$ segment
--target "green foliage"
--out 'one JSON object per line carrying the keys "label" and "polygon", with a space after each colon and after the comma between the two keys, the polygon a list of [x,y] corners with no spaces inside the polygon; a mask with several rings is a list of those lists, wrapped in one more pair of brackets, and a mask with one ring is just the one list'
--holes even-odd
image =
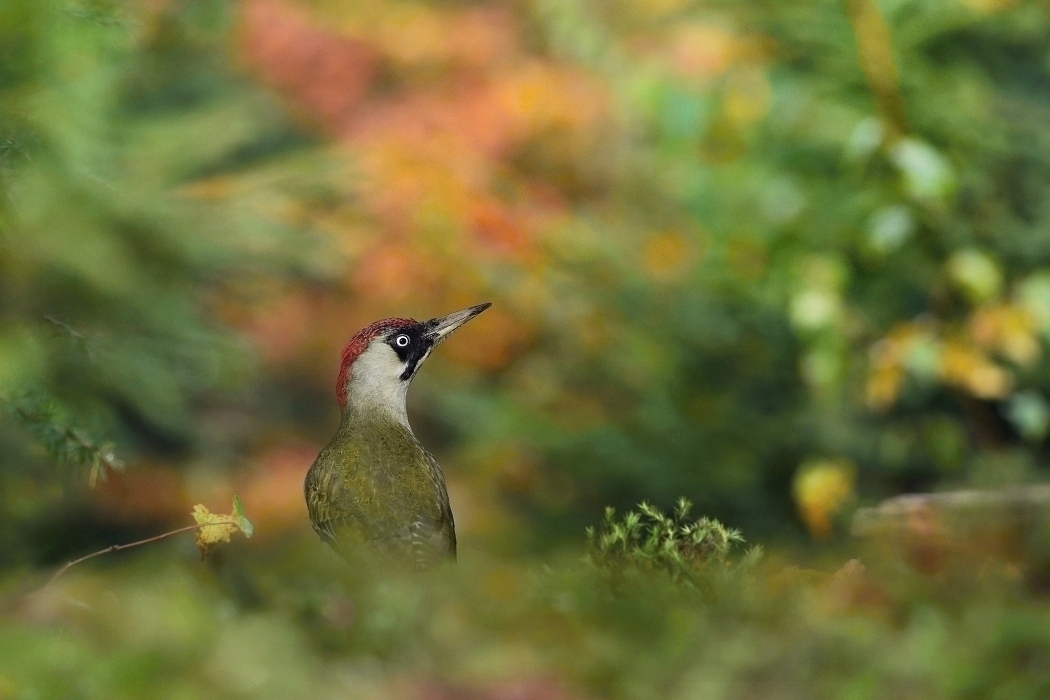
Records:
{"label": "green foliage", "polygon": [[[1045,478],[1045,425],[1029,428],[1013,399],[1015,392],[1036,392],[1036,416],[1046,408],[1048,305],[1030,293],[1050,268],[1050,166],[1044,101],[1046,8],[1038,3],[903,2],[681,3],[661,9],[581,1],[526,4],[547,57],[586,67],[611,94],[618,120],[597,149],[525,172],[554,189],[583,181],[550,255],[551,322],[526,360],[510,369],[498,397],[437,392],[467,441],[486,430],[493,444],[524,438],[560,474],[568,474],[591,508],[607,503],[627,508],[642,492],[663,502],[687,493],[704,512],[738,523],[755,537],[798,531],[789,486],[799,464],[814,458],[842,458],[857,466],[859,495],[866,500],[903,490]],[[883,338],[926,323],[917,340],[888,355],[886,373],[873,377]],[[665,238],[679,241],[679,268],[648,270],[648,255]],[[1007,448],[1019,456],[1020,471],[989,473],[987,457]],[[718,39],[737,39],[736,60],[718,66]],[[993,336],[1014,323],[1012,349]],[[581,404],[599,415],[592,420],[572,420]],[[502,275],[499,286],[515,299],[514,278]],[[868,77],[888,63],[893,72]],[[522,316],[539,315],[522,303]]]}
{"label": "green foliage", "polygon": [[[217,2],[190,3],[192,8],[137,13],[122,3],[13,0],[0,9],[0,79],[11,84],[0,93],[0,327],[0,392],[48,397],[33,405],[19,400],[8,416],[27,422],[50,453],[61,461],[89,465],[93,480],[111,460],[110,449],[68,426],[63,414],[87,415],[130,456],[142,450],[191,449],[199,443],[201,422],[191,406],[243,388],[253,369],[252,351],[217,317],[215,305],[223,295],[235,299],[255,279],[273,280],[302,272],[303,237],[292,242],[289,229],[252,210],[248,203],[264,197],[276,206],[290,198],[285,181],[308,157],[309,146],[262,91],[233,70],[222,57],[230,19]],[[266,181],[246,183],[219,204],[190,190],[200,180],[232,178],[248,166],[268,174]],[[12,442],[4,454],[5,474],[36,469],[36,461],[21,458],[16,430],[3,436]]]}
{"label": "green foliage", "polygon": [[[710,565],[725,567],[733,548],[744,544],[745,540],[738,530],[728,528],[715,519],[703,517],[691,522],[687,521],[692,505],[686,498],[680,498],[669,516],[647,502],[640,503],[637,511],[628,511],[618,520],[612,507],[606,508],[601,529],[587,528],[588,560],[600,569],[617,574],[628,568],[664,572],[674,580],[688,584],[695,583],[699,575]],[[760,548],[752,548],[745,557],[750,567],[760,556]]]}
{"label": "green foliage", "polygon": [[[310,532],[264,549],[234,540],[207,570],[196,564],[193,548],[153,546],[121,564],[77,566],[45,595],[22,601],[7,577],[0,580],[4,610],[27,610],[0,623],[0,686],[15,696],[34,690],[44,697],[300,697],[500,696],[514,692],[544,697],[674,700],[773,697],[786,699],[911,697],[938,700],[965,697],[1041,698],[1050,688],[1045,656],[1050,639],[1050,611],[1005,567],[975,560],[924,578],[898,559],[849,567],[834,576],[785,570],[781,562],[763,561],[747,577],[702,597],[660,572],[638,572],[609,596],[606,573],[574,558],[504,561],[475,551],[455,565],[422,578],[371,566],[351,567],[319,546]],[[37,623],[41,619],[62,619],[62,626]]]}

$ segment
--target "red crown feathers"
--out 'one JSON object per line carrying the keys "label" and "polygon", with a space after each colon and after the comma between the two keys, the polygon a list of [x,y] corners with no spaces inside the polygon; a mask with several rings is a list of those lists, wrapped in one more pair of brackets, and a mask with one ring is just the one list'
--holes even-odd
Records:
{"label": "red crown feathers", "polygon": [[351,376],[350,369],[353,363],[375,337],[383,335],[392,330],[416,325],[418,322],[412,319],[398,318],[390,318],[377,321],[358,331],[343,348],[341,359],[341,364],[337,380],[336,394],[338,405],[344,410],[347,402],[347,386]]}

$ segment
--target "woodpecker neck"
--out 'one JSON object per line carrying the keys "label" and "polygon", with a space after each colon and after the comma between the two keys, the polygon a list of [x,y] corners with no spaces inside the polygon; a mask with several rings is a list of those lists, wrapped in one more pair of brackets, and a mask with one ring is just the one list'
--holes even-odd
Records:
{"label": "woodpecker neck", "polygon": [[345,404],[343,408],[343,420],[361,418],[388,420],[409,428],[406,406],[407,392],[410,380],[401,379],[402,363],[392,348],[384,342],[374,341],[353,361],[345,387]]}
{"label": "woodpecker neck", "polygon": [[361,373],[354,376],[348,383],[347,400],[342,412],[342,423],[357,422],[363,419],[373,420],[389,420],[402,426],[411,432],[408,420],[406,404],[408,382],[392,382],[370,377],[366,374]]}

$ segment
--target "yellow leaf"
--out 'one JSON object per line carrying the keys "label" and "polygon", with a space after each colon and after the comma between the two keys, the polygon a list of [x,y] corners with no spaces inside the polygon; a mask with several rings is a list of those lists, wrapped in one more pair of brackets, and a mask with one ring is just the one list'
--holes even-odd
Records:
{"label": "yellow leaf", "polygon": [[1013,387],[1013,378],[1011,374],[993,362],[979,349],[959,340],[950,340],[944,343],[940,361],[944,381],[963,388],[975,396],[985,399],[1000,399],[1005,397]]}
{"label": "yellow leaf", "polygon": [[794,478],[793,489],[794,498],[801,517],[814,538],[825,538],[832,533],[832,517],[854,496],[855,468],[849,461],[840,459],[828,460],[812,460],[801,465]]}
{"label": "yellow leaf", "polygon": [[662,281],[667,281],[683,275],[691,266],[695,258],[694,247],[689,239],[684,235],[676,231],[670,231],[654,236],[647,244],[643,253],[643,263],[646,270],[656,278]]}
{"label": "yellow leaf", "polygon": [[196,542],[203,560],[217,543],[230,541],[230,537],[238,531],[250,538],[253,533],[253,527],[251,523],[245,516],[242,505],[238,497],[233,496],[232,514],[220,514],[212,513],[202,504],[195,505],[192,514],[199,527],[196,533]]}
{"label": "yellow leaf", "polygon": [[868,405],[875,410],[886,409],[895,403],[903,386],[905,376],[906,360],[918,345],[931,340],[928,330],[916,323],[904,323],[897,326],[884,338],[873,345],[870,350],[871,367],[866,390]]}
{"label": "yellow leaf", "polygon": [[904,381],[905,375],[902,367],[898,364],[888,364],[872,371],[868,378],[866,389],[866,401],[869,407],[876,410],[884,410],[893,405],[896,401]]}
{"label": "yellow leaf", "polygon": [[1008,303],[982,307],[975,311],[969,321],[970,335],[977,344],[1000,353],[1017,364],[1023,366],[1030,366],[1038,360],[1041,353],[1041,348],[1036,335],[1038,329],[1035,316],[1026,308]]}

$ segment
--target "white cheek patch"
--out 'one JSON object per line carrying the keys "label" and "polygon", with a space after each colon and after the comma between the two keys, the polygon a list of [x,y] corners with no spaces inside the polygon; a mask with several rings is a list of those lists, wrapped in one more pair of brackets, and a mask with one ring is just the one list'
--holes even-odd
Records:
{"label": "white cheek patch", "polygon": [[375,341],[370,344],[351,365],[348,396],[355,409],[388,411],[398,420],[408,426],[405,402],[409,383],[400,379],[406,365],[385,342]]}
{"label": "white cheek patch", "polygon": [[404,364],[393,349],[384,342],[374,341],[366,348],[352,365],[352,378],[360,377],[363,379],[367,377],[384,378],[397,378],[404,369]]}

